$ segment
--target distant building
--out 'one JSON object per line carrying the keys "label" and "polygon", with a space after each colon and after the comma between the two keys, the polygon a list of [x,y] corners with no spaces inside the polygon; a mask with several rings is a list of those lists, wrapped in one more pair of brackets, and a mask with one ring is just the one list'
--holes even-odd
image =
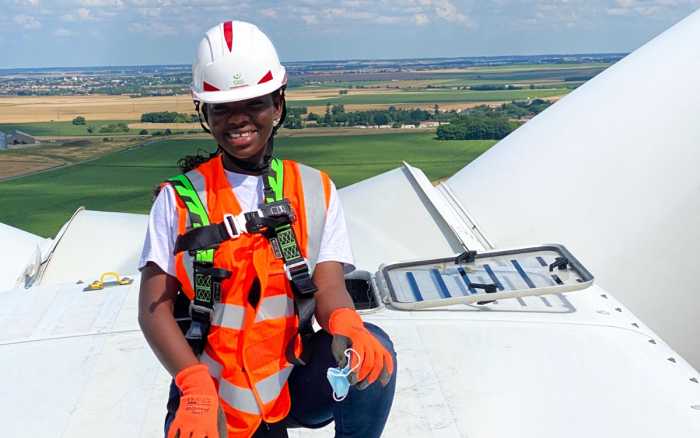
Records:
{"label": "distant building", "polygon": [[6,134],[2,131],[0,131],[0,150],[3,150],[7,148],[6,138]]}
{"label": "distant building", "polygon": [[419,125],[420,129],[421,128],[437,127],[446,124],[448,124],[448,122],[430,121],[421,121]]}
{"label": "distant building", "polygon": [[6,144],[7,146],[27,144],[32,144],[39,143],[34,137],[24,132],[17,130],[13,130],[10,134],[6,136]]}
{"label": "distant building", "polygon": [[439,126],[439,122],[435,121],[421,121],[419,126],[422,128],[435,127]]}

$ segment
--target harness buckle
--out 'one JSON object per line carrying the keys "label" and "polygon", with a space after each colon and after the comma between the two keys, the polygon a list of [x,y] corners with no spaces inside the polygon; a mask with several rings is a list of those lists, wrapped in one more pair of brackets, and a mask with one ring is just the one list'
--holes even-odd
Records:
{"label": "harness buckle", "polygon": [[288,280],[293,281],[293,277],[302,274],[306,273],[308,276],[308,265],[306,259],[303,259],[297,262],[289,264],[284,263],[284,269]]}
{"label": "harness buckle", "polygon": [[293,209],[286,198],[281,200],[270,203],[260,205],[259,210],[264,218],[273,218],[282,219],[286,218],[289,223],[295,222],[295,215]]}
{"label": "harness buckle", "polygon": [[193,299],[190,303],[189,312],[190,316],[193,321],[205,322],[207,323],[211,322],[213,315],[213,309],[203,306],[195,304]]}
{"label": "harness buckle", "polygon": [[230,239],[235,239],[239,237],[241,233],[237,225],[236,216],[226,213],[223,217],[223,223]]}

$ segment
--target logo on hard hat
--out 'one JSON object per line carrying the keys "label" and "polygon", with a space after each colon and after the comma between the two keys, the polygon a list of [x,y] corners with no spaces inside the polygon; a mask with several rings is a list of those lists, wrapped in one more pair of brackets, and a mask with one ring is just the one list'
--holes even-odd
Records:
{"label": "logo on hard hat", "polygon": [[231,88],[233,88],[247,85],[242,77],[242,73],[234,73],[232,79],[232,84]]}

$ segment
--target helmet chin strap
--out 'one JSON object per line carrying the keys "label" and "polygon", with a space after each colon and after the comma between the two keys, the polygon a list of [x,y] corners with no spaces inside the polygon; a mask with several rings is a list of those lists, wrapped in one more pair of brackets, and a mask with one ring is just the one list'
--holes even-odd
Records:
{"label": "helmet chin strap", "polygon": [[219,150],[238,168],[248,173],[259,175],[263,174],[268,170],[272,160],[272,156],[274,137],[271,136],[266,145],[265,153],[261,162],[255,163],[240,159],[230,154],[223,148],[219,146]]}

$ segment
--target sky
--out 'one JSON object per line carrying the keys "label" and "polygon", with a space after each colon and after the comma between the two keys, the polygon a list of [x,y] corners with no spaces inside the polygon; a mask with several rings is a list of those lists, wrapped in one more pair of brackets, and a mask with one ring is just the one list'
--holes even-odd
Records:
{"label": "sky", "polygon": [[196,46],[206,30],[220,22],[234,19],[254,22],[273,40],[282,61],[453,57],[466,56],[630,52],[700,7],[700,0],[338,0],[286,0],[277,2],[265,0],[0,0],[0,68],[164,64],[188,64],[192,62]]}

